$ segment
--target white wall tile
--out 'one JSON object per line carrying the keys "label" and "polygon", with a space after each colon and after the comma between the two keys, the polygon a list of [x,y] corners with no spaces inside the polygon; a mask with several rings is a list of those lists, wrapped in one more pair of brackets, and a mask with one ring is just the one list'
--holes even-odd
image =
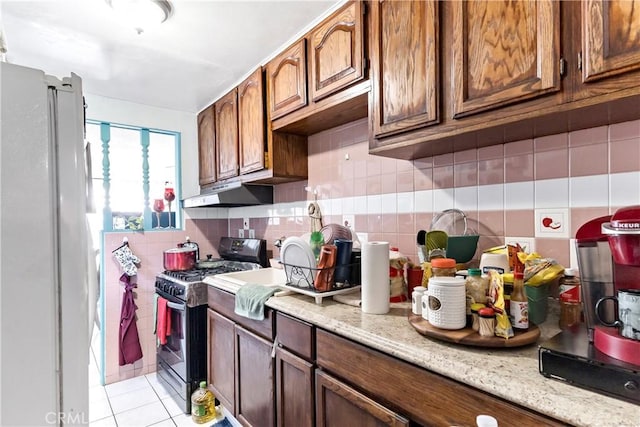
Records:
{"label": "white wall tile", "polygon": [[354,198],[352,197],[345,197],[347,198],[342,198],[342,213],[345,214],[355,214],[354,209]]}
{"label": "white wall tile", "polygon": [[398,203],[397,198],[397,193],[388,193],[386,194],[382,194],[381,198],[382,200],[382,207],[381,213],[386,214],[396,214],[398,211],[397,207]]}
{"label": "white wall tile", "polygon": [[454,189],[454,207],[461,210],[466,212],[475,211],[478,209],[478,186],[471,186],[469,187],[462,187]]}
{"label": "white wall tile", "polygon": [[332,215],[332,205],[330,200],[328,199],[324,199],[322,200],[318,200],[317,202],[323,215]]}
{"label": "white wall tile", "polygon": [[532,180],[527,182],[508,183],[504,185],[504,209],[507,210],[534,209],[534,184]]}
{"label": "white wall tile", "polygon": [[454,191],[453,187],[448,189],[433,189],[433,211],[436,212],[445,211],[443,210],[454,208]]}
{"label": "white wall tile", "polygon": [[629,172],[627,173],[611,174],[609,182],[610,186],[609,187],[610,196],[609,203],[610,206],[623,206],[640,204],[640,172]]}
{"label": "white wall tile", "polygon": [[433,211],[433,190],[421,190],[414,192],[414,202],[415,212],[422,213],[429,213]]}
{"label": "white wall tile", "polygon": [[609,202],[609,175],[596,175],[592,176],[574,177],[569,179],[570,191],[569,207],[607,207]]}
{"label": "white wall tile", "polygon": [[503,210],[505,205],[504,200],[505,187],[504,184],[494,184],[490,185],[483,185],[478,187],[478,210],[484,211]]}
{"label": "white wall tile", "polygon": [[342,203],[342,198],[337,198],[335,199],[331,199],[331,215],[341,215],[343,214]]}
{"label": "white wall tile", "polygon": [[368,213],[367,204],[367,196],[355,196],[357,197],[353,197],[353,214],[363,215]]}
{"label": "white wall tile", "polygon": [[414,193],[412,192],[397,193],[397,213],[412,213],[415,211],[414,200]]}
{"label": "white wall tile", "polygon": [[559,178],[559,179],[539,180],[535,182],[535,209],[546,208],[569,207],[569,178]]}
{"label": "white wall tile", "polygon": [[381,195],[368,195],[367,198],[367,214],[381,214],[382,212],[382,200]]}

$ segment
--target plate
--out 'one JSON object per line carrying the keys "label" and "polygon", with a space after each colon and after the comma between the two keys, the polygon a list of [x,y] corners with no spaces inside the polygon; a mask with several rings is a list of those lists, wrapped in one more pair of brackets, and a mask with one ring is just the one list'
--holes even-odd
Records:
{"label": "plate", "polygon": [[409,314],[409,322],[419,334],[444,341],[470,346],[498,348],[503,347],[518,347],[528,345],[536,342],[541,334],[538,326],[531,324],[528,330],[524,332],[514,331],[514,337],[506,339],[497,336],[487,337],[481,336],[471,328],[466,328],[458,330],[446,330],[437,328],[433,326],[421,316],[413,314]]}
{"label": "plate", "polygon": [[314,270],[316,267],[316,260],[310,245],[300,237],[292,236],[286,239],[283,244],[280,253],[281,262],[283,263],[288,282],[296,286],[313,287],[314,279]]}

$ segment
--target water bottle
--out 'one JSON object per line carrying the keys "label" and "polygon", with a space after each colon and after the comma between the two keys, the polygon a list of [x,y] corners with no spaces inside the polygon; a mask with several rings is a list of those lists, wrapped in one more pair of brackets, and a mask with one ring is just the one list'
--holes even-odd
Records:
{"label": "water bottle", "polygon": [[215,407],[215,398],[212,392],[208,390],[206,380],[199,383],[199,388],[192,393],[191,400],[191,408],[192,420],[196,423],[201,424],[213,420],[217,415]]}

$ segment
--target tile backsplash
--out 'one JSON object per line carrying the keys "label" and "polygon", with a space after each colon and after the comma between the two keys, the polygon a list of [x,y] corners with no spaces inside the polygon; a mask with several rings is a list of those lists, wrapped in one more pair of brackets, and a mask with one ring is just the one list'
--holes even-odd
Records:
{"label": "tile backsplash", "polygon": [[[518,237],[534,239],[536,252],[570,266],[570,239],[584,222],[595,217],[612,213],[619,207],[640,203],[640,120],[627,122],[413,160],[401,160],[369,155],[367,121],[363,119],[309,136],[309,181],[282,184],[275,187],[275,205],[242,208],[187,210],[187,221],[207,222],[207,218],[228,218],[228,232],[235,236],[242,225],[242,217],[249,217],[258,237],[267,239],[269,248],[273,250],[273,242],[281,236],[300,235],[310,230],[307,206],[313,195],[305,191],[306,186],[316,190],[325,223],[342,222],[344,215],[354,216],[354,229],[371,240],[388,241],[410,257],[415,258],[416,231],[429,229],[433,215],[445,209],[458,208],[466,213],[470,226],[481,235],[476,256],[484,249],[505,243],[505,237]],[[536,236],[535,212],[539,209],[567,209],[568,237]]]}

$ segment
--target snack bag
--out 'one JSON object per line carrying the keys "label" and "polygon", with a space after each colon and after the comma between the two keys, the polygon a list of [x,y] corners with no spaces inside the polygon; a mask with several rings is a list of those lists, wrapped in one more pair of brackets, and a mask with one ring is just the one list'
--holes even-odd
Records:
{"label": "snack bag", "polygon": [[490,279],[489,290],[489,304],[494,310],[496,314],[495,335],[507,339],[514,336],[514,334],[508,315],[505,310],[504,291],[504,285],[502,275],[494,270],[489,270]]}
{"label": "snack bag", "polygon": [[535,253],[527,254],[519,251],[518,256],[519,260],[524,264],[524,280],[527,285],[532,286],[537,286],[551,281],[564,272],[564,267],[551,258],[542,258],[539,254]]}

